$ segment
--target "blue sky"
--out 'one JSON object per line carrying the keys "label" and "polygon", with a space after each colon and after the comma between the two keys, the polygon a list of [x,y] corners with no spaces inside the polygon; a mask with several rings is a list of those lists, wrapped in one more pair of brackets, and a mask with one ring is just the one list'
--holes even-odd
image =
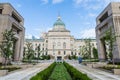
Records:
{"label": "blue sky", "polygon": [[15,8],[24,18],[25,19],[24,26],[26,29],[26,38],[31,38],[32,34],[34,36],[36,36],[36,38],[40,37],[41,33],[44,32],[48,31],[49,29],[53,28],[53,25],[57,18],[59,12],[61,16],[63,21],[66,25],[66,28],[71,31],[71,35],[72,35],[76,38],[86,38],[90,37],[91,38],[95,37],[96,16],[110,3],[108,2],[120,2],[120,0],[0,0],[0,2],[8,2],[12,4]]}

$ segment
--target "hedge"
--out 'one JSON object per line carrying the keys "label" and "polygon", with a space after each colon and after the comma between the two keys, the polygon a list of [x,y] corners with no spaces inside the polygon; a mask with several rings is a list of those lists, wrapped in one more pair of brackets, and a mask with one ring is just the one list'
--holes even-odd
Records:
{"label": "hedge", "polygon": [[55,61],[54,63],[49,66],[49,67],[42,71],[38,73],[36,73],[38,74],[34,76],[29,80],[47,80],[48,78],[51,74],[53,70],[56,65]]}
{"label": "hedge", "polygon": [[72,78],[72,80],[93,80],[91,79],[87,76],[87,75],[82,73],[76,69],[72,66],[65,62],[64,63],[64,64],[67,69],[67,70],[71,76]]}

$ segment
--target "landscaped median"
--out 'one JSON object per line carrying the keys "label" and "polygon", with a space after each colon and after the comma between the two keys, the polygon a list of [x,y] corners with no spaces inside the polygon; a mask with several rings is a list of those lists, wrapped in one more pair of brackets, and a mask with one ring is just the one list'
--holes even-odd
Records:
{"label": "landscaped median", "polygon": [[51,74],[53,70],[56,65],[56,63],[52,63],[49,67],[44,70],[40,72],[36,75],[31,78],[30,80],[48,80],[48,79]]}
{"label": "landscaped median", "polygon": [[29,80],[91,80],[87,75],[80,72],[72,66],[65,62],[63,63],[54,63],[49,66],[49,67],[44,70],[40,72]]}
{"label": "landscaped median", "polygon": [[76,69],[72,66],[65,62],[64,63],[64,64],[67,69],[67,70],[71,76],[72,78],[72,80],[91,80],[87,75],[82,73]]}

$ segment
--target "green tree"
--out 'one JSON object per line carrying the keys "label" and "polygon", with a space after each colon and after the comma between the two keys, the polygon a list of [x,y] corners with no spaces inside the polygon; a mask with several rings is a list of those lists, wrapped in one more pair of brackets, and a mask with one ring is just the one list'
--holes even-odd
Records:
{"label": "green tree", "polygon": [[85,43],[85,47],[86,55],[88,55],[88,58],[91,59],[91,52],[92,48],[91,39],[90,38],[88,39],[84,39]]}
{"label": "green tree", "polygon": [[27,49],[26,58],[27,58],[30,63],[31,61],[34,57],[34,52],[32,43],[28,42],[26,44],[26,51]]}
{"label": "green tree", "polygon": [[15,35],[12,30],[13,29],[9,30],[4,30],[6,31],[2,33],[3,35],[3,39],[0,45],[0,47],[2,55],[5,59],[4,65],[5,64],[6,66],[9,62],[10,64],[10,59],[12,59],[13,54],[14,56],[14,52],[13,48],[15,40],[14,35]]}
{"label": "green tree", "polygon": [[98,59],[98,52],[96,48],[94,46],[93,49],[93,54],[95,59]]}
{"label": "green tree", "polygon": [[26,58],[26,47],[24,47],[23,54],[23,60],[27,59]]}
{"label": "green tree", "polygon": [[114,31],[113,33],[113,30],[111,26],[106,32],[104,39],[105,40],[105,44],[110,47],[109,48],[108,51],[109,49],[109,56],[113,63],[114,65],[114,58],[113,60],[114,56],[113,58],[113,52],[116,40],[117,36],[118,38],[119,36],[117,33],[116,35]]}
{"label": "green tree", "polygon": [[37,60],[41,59],[40,58],[41,52],[42,52],[40,47],[40,43],[37,47]]}
{"label": "green tree", "polygon": [[85,58],[85,54],[86,50],[85,52],[85,46],[84,45],[79,47],[79,52],[81,57]]}

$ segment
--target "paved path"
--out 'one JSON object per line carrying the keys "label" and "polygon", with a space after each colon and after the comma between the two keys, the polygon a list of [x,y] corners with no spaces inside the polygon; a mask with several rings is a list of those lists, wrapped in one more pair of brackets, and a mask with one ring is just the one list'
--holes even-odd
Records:
{"label": "paved path", "polygon": [[77,61],[67,61],[67,62],[76,68],[80,71],[87,74],[92,80],[120,80],[120,75],[114,75],[113,73],[109,73],[101,70],[90,68],[86,66],[80,64],[79,65]]}
{"label": "paved path", "polygon": [[31,68],[25,69],[27,70],[23,70],[16,72],[12,73],[2,77],[0,77],[0,80],[28,80],[33,76],[44,69],[48,67],[52,62],[43,62],[45,63],[40,63]]}

